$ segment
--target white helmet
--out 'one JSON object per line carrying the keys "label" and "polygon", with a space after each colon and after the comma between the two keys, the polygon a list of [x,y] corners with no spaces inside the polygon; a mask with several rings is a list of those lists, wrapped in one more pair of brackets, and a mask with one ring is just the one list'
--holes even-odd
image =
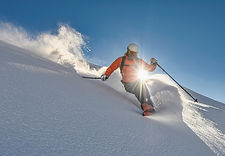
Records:
{"label": "white helmet", "polygon": [[127,48],[128,50],[138,53],[138,45],[134,43],[132,43],[128,45]]}

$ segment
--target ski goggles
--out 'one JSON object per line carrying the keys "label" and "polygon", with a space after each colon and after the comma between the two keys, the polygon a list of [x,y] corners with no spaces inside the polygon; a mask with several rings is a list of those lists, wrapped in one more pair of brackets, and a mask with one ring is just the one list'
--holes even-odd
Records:
{"label": "ski goggles", "polygon": [[132,51],[128,50],[128,56],[137,56],[137,52]]}

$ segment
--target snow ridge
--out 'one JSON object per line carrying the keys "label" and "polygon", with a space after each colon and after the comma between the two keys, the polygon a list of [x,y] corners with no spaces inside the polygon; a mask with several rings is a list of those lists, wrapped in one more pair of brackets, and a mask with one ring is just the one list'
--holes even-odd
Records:
{"label": "snow ridge", "polygon": [[[177,102],[182,104],[182,118],[183,122],[187,124],[187,126],[191,128],[196,135],[199,136],[204,143],[214,152],[218,155],[222,155],[221,156],[225,154],[225,135],[223,132],[225,129],[221,130],[217,128],[217,123],[212,121],[209,119],[207,119],[207,116],[203,117],[205,111],[206,112],[210,112],[210,109],[218,110],[217,113],[224,113],[225,111],[225,110],[212,106],[208,103],[204,103],[206,104],[200,102],[196,103],[192,101],[191,100],[185,92],[174,83],[165,75],[159,75],[161,74],[152,76],[152,79],[159,80],[160,80],[165,83],[176,88],[177,90],[177,96],[170,88],[170,95],[171,93],[177,97],[180,96],[181,100],[178,99],[174,97],[168,97],[172,100],[175,105]],[[157,101],[156,100],[158,100],[165,99],[163,94],[156,95],[155,99],[155,103],[159,105]],[[207,98],[205,97],[203,101],[207,102]],[[148,84],[152,85],[151,81],[150,79]],[[155,93],[156,88],[151,87],[154,91]],[[218,118],[217,120],[224,120],[219,118]],[[157,84],[157,88],[160,86],[158,85]],[[158,90],[163,90],[161,89],[157,89]],[[191,94],[193,94],[191,90]],[[221,104],[216,103],[219,105]],[[159,92],[156,93],[159,94]]]}
{"label": "snow ridge", "polygon": [[221,156],[225,154],[225,134],[222,134],[224,133],[215,126],[218,124],[208,119],[203,117],[199,111],[197,107],[194,107],[195,105],[196,104],[188,100],[185,100],[183,103],[183,119],[184,121],[195,133],[197,135],[213,150],[217,155],[221,155]]}

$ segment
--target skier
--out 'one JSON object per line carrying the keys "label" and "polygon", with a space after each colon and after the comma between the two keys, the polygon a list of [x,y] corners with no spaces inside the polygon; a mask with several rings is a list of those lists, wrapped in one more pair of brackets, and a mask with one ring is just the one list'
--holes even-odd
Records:
{"label": "skier", "polygon": [[152,72],[156,69],[157,64],[157,60],[155,58],[151,58],[150,60],[151,64],[148,64],[137,56],[138,52],[138,46],[134,43],[132,43],[127,46],[127,51],[124,55],[124,56],[117,58],[107,69],[103,75],[101,75],[101,80],[104,81],[108,79],[112,72],[113,72],[118,68],[120,67],[120,72],[122,76],[122,80],[121,81],[126,91],[135,95],[141,104],[141,107],[143,111],[143,116],[147,116],[151,115],[154,111],[152,99],[151,101],[150,96],[146,84],[138,78],[138,70],[143,69]]}

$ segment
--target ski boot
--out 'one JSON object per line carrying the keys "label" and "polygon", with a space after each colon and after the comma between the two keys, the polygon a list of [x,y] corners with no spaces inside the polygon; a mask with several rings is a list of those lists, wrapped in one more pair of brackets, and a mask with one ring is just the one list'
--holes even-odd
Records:
{"label": "ski boot", "polygon": [[143,116],[149,116],[150,115],[155,111],[153,107],[150,105],[146,103],[144,103],[141,105],[141,109],[142,108],[144,112],[143,111]]}

